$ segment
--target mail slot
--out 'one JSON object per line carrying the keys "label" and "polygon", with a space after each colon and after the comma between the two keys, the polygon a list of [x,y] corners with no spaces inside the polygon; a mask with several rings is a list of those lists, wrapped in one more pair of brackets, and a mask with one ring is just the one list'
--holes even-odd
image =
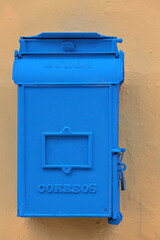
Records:
{"label": "mail slot", "polygon": [[120,210],[120,189],[125,190],[124,171],[126,167],[122,160],[125,149],[119,147],[118,143],[119,105],[119,99],[120,87],[124,79],[124,55],[122,51],[118,51],[117,44],[123,40],[93,33],[42,33],[36,36],[20,38],[20,50],[15,52],[15,58],[13,68],[13,80],[18,86],[18,206],[18,216],[23,217],[103,217],[108,218],[110,224],[117,224],[123,219]]}

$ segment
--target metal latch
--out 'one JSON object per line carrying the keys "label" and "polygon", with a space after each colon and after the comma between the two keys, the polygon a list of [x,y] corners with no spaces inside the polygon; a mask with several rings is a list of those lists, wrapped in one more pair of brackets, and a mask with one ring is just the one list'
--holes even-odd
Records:
{"label": "metal latch", "polygon": [[122,163],[123,158],[125,150],[124,148],[116,148],[118,149],[114,149],[111,151],[115,154],[118,154],[118,165],[119,179],[121,183],[121,190],[124,191],[126,190],[126,180],[124,174],[125,169],[126,171],[126,164]]}
{"label": "metal latch", "polygon": [[126,171],[126,164],[122,163],[122,159],[123,159],[124,152],[120,152],[122,153],[119,153],[119,157],[118,168],[119,174],[120,172],[119,176],[121,183],[121,191],[125,191],[126,189],[126,180],[124,174],[125,169]]}
{"label": "metal latch", "polygon": [[119,163],[120,167],[120,171],[119,169],[120,174],[121,188],[122,191],[126,190],[126,180],[124,174],[125,169],[126,171],[126,165],[123,163]]}

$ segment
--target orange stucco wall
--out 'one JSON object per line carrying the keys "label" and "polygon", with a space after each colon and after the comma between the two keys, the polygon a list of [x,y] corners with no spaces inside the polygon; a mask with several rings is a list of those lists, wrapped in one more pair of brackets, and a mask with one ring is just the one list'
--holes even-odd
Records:
{"label": "orange stucco wall", "polygon": [[[160,240],[160,103],[160,0],[58,0],[0,0],[0,136],[0,240],[71,240],[76,239],[91,240]],[[16,218],[16,149],[17,145],[16,138],[17,122],[16,124],[17,107],[16,88],[11,79],[13,56],[13,50],[19,48],[18,40],[20,36],[34,35],[43,32],[49,31],[91,31],[98,32],[105,35],[114,35],[124,39],[124,43],[118,46],[126,52],[125,63],[125,82],[122,88],[121,93],[120,134],[120,146],[127,148],[124,161],[129,166],[126,173],[127,183],[127,191],[122,193],[121,201],[122,211],[124,215],[124,221],[118,226],[109,225],[105,219],[92,218],[46,219],[43,218],[31,219]]]}

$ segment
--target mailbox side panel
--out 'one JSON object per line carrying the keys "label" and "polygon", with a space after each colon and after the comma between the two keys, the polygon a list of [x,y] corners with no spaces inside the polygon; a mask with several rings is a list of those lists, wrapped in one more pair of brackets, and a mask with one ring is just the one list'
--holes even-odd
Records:
{"label": "mailbox side panel", "polygon": [[[111,217],[112,213],[112,145],[111,133],[112,131],[111,110],[111,86],[59,86],[49,85],[47,86],[19,86],[19,112],[18,117],[19,121],[18,140],[18,216],[44,216],[48,217],[65,216],[88,216]],[[65,134],[66,128],[69,132]]]}
{"label": "mailbox side panel", "polygon": [[111,223],[113,223],[117,221],[117,223],[121,221],[122,216],[120,210],[120,181],[118,168],[119,160],[119,154],[115,153],[114,150],[119,148],[119,104],[120,86],[122,85],[118,84],[115,84],[117,85],[112,85],[111,88],[112,101],[111,105],[112,111],[112,154],[112,218],[108,221]]}
{"label": "mailbox side panel", "polygon": [[17,175],[17,190],[18,188],[17,195],[17,215],[19,216],[23,216],[24,212],[23,213],[25,198],[24,190],[25,184],[25,171],[24,162],[25,158],[24,153],[24,115],[24,104],[25,106],[24,99],[24,87],[22,86],[18,86],[18,139],[17,150],[18,154]]}

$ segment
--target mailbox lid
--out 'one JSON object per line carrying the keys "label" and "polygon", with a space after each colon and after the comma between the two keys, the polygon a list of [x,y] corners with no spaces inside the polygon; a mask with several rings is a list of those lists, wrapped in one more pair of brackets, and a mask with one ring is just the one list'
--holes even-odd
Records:
{"label": "mailbox lid", "polygon": [[117,43],[123,41],[114,37],[105,36],[95,33],[43,33],[36,36],[30,37],[21,37],[20,42],[20,47],[19,51],[15,51],[15,59],[13,69],[13,79],[16,84],[82,84],[96,84],[117,84],[123,82],[123,53],[118,51]]}

